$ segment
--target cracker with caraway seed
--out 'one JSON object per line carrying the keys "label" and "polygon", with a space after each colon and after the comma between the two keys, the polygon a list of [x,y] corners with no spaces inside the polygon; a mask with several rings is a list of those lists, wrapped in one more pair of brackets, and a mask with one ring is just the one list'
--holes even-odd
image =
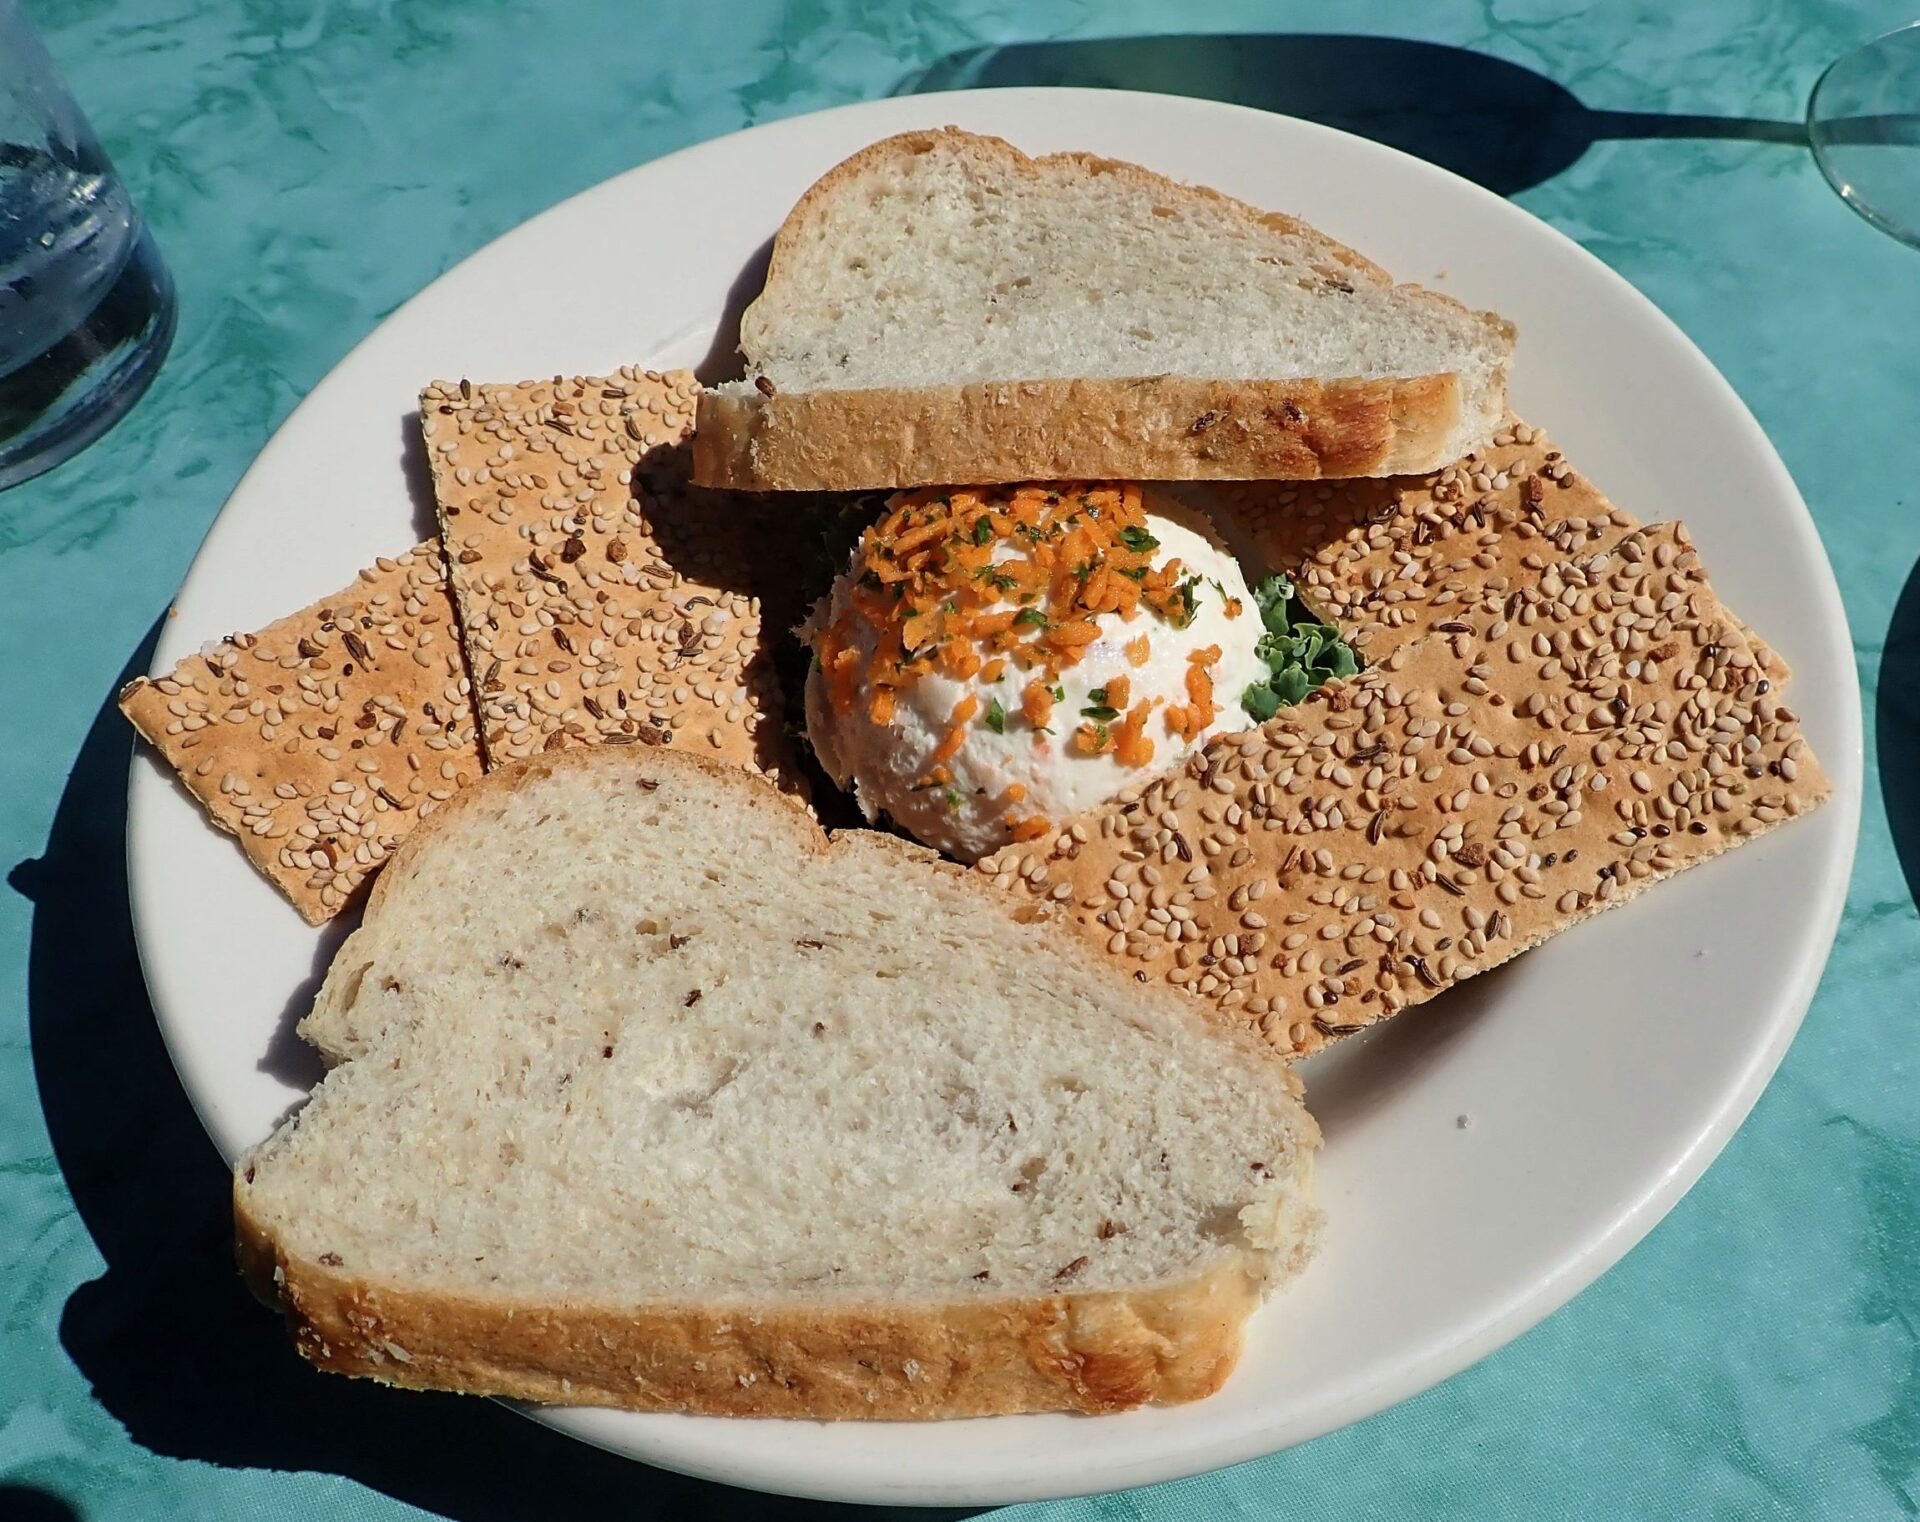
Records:
{"label": "cracker with caraway seed", "polygon": [[674,744],[794,783],[761,595],[763,526],[750,504],[727,512],[680,488],[697,384],[689,371],[660,372],[628,367],[610,376],[561,378],[510,385],[437,382],[421,393],[423,430],[480,719],[483,749],[491,765],[578,743]]}
{"label": "cracker with caraway seed", "polygon": [[[1366,663],[1477,610],[1492,610],[1555,564],[1608,549],[1641,525],[1575,469],[1542,431],[1510,415],[1488,447],[1427,476],[1319,482],[1245,482],[1198,488],[1211,508],[1228,515],[1258,564],[1294,577],[1300,597],[1317,615],[1337,627]],[[1784,663],[1748,631],[1748,640],[1777,686],[1790,675]]]}
{"label": "cracker with caraway seed", "polygon": [[1716,600],[1681,525],[1664,525],[1631,534],[1610,550],[1546,570],[1491,611],[1475,609],[1254,730],[1218,737],[1181,770],[1071,819],[1053,840],[1007,848],[979,865],[1006,889],[1049,901],[1139,978],[1170,981],[1256,1028],[1282,1053],[1302,1056],[1495,965],[1566,927],[1814,806],[1831,791],[1797,724],[1732,615]]}
{"label": "cracker with caraway seed", "polygon": [[233,634],[181,662],[163,676],[131,681],[119,695],[119,707],[176,771],[217,827],[235,835],[251,862],[315,925],[338,913],[413,827],[482,771],[461,651],[438,542],[433,540],[362,571],[354,584],[252,634]]}

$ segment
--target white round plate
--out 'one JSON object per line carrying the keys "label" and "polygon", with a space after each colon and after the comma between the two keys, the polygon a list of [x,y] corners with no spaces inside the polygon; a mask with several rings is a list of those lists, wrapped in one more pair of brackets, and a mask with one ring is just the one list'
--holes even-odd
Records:
{"label": "white round plate", "polygon": [[[874,1502],[983,1504],[1113,1489],[1207,1470],[1309,1439],[1425,1389],[1515,1337],[1609,1267],[1673,1205],[1727,1140],[1775,1069],[1812,995],[1841,910],[1860,806],[1861,727],[1848,632],[1831,572],[1802,499],[1751,415],[1701,353],[1649,302],[1578,246],[1506,201],[1417,160],[1340,132],[1231,105],[1119,92],[1007,90],[889,99],[780,122],[686,150],[606,182],[533,220],[462,263],[385,321],[310,394],[243,478],[199,554],[160,642],[157,670],[225,631],[255,627],[347,583],[358,568],[425,535],[402,464],[419,385],[439,376],[498,380],[704,360],[734,282],[804,188],[842,157],[888,133],[950,123],[1002,135],[1027,150],[1092,149],[1302,216],[1395,272],[1504,313],[1520,327],[1512,400],[1618,502],[1646,521],[1685,516],[1721,595],[1753,621],[1798,672],[1790,695],[1838,790],[1824,809],[1311,1062],[1308,1092],[1327,1133],[1319,1184],[1329,1224],[1318,1261],[1255,1318],[1242,1365],[1222,1392],[1199,1404],[1096,1418],[1045,1415],[906,1425],[822,1424],[553,1409],[537,1417],[587,1441],[673,1469],[773,1491]],[[132,770],[129,834],[132,897],[142,961],[168,1044],[205,1125],[229,1159],[267,1134],[312,1078],[288,1033],[337,939],[308,929],[145,753]]]}

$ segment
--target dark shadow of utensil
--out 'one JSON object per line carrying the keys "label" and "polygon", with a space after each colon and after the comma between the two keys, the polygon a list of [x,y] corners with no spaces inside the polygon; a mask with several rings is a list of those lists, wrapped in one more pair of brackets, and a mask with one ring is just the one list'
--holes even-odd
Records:
{"label": "dark shadow of utensil", "polygon": [[1565,86],[1520,64],[1467,49],[1405,38],[1346,35],[1237,33],[1021,42],[958,51],[903,79],[894,94],[999,86],[1071,86],[1149,91],[1237,103],[1318,122],[1403,150],[1508,196],[1564,171],[1597,141],[1643,138],[1732,139],[1805,146],[1804,124],[1766,119],[1597,110],[1586,106]]}
{"label": "dark shadow of utensil", "polygon": [[[15,864],[6,881],[33,905],[28,970],[29,1032],[38,1091],[58,1167],[107,1269],[70,1293],[60,1321],[60,1343],[99,1401],[137,1443],[155,1454],[227,1466],[336,1474],[455,1522],[512,1522],[566,1515],[777,1519],[801,1522],[884,1513],[762,1496],[636,1464],[565,1438],[489,1400],[401,1391],[316,1373],[300,1361],[272,1319],[244,1290],[233,1266],[228,1172],[192,1113],[160,1038],[135,955],[125,870],[126,781],[132,732],[110,700],[102,705],[70,770],[43,855]],[[0,1487],[0,1517],[63,1522],[75,1509],[52,1493],[12,1484]],[[122,673],[122,680],[148,670],[158,619]],[[898,1510],[900,1517],[960,1517],[971,1512]]]}

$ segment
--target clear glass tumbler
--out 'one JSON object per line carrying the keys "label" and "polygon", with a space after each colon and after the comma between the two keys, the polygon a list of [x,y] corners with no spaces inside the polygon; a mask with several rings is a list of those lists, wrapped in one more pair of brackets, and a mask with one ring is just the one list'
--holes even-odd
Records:
{"label": "clear glass tumbler", "polygon": [[144,392],[167,353],[175,323],[174,287],[142,219],[16,0],[0,0],[0,489],[28,479],[71,457],[111,427]]}

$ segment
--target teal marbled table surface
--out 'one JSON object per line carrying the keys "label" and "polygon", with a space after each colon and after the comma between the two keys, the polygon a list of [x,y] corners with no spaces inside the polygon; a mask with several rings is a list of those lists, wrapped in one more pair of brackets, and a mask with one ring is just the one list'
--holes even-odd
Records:
{"label": "teal marbled table surface", "polygon": [[[224,1173],[183,1098],[152,1025],[124,909],[122,790],[131,736],[110,709],[226,493],[281,419],[347,349],[416,288],[527,215],[628,166],[737,127],[897,90],[979,83],[1099,83],[1222,95],[1378,135],[1482,179],[1572,235],[1654,297],[1721,367],[1775,440],[1815,513],[1847,602],[1867,716],[1869,769],[1860,855],[1835,956],[1798,1040],[1751,1118],[1701,1184],[1616,1270],[1525,1338],[1426,1396],[1302,1449],[1186,1483],[1009,1513],[1022,1518],[1883,1518],[1920,1508],[1920,921],[1920,512],[1920,256],[1857,221],[1826,188],[1792,126],[1821,67],[1854,41],[1910,18],[1901,4],[1742,0],[1561,6],[1550,0],[1437,0],[1426,6],[1288,4],[959,0],[941,20],[887,0],[715,4],[217,0],[34,0],[30,7],[152,223],[181,284],[181,331],[168,367],[131,419],[78,460],[0,500],[0,1247],[0,1522],[396,1518],[823,1517],[837,1509],[751,1496],[625,1464],[475,1400],[398,1394],[307,1373],[245,1297],[229,1266]],[[1322,43],[1305,70],[1285,34],[1334,26],[1452,49]]]}

